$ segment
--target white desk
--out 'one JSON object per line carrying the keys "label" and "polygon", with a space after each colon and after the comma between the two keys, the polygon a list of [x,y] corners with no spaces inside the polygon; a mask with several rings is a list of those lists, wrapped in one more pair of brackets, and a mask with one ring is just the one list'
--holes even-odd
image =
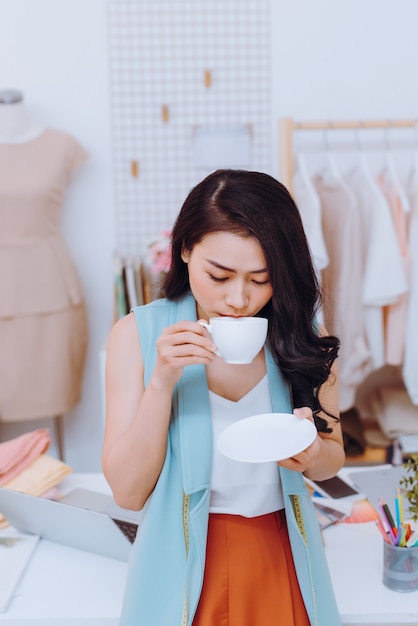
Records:
{"label": "white desk", "polygon": [[[117,626],[122,601],[127,569],[127,564],[41,540],[7,612],[0,615],[0,626]],[[324,532],[325,547],[338,604],[344,626],[399,626],[403,625],[418,626],[418,592],[402,594],[388,590],[382,585],[382,543],[381,538],[373,523],[360,524],[344,524],[328,528]],[[103,476],[92,474],[69,476],[61,483],[66,491],[76,485],[107,492],[108,488]]]}
{"label": "white desk", "polygon": [[363,524],[343,524],[328,528],[324,532],[324,537],[328,562],[340,613],[344,625],[366,625],[381,626],[385,625],[398,626],[407,624],[418,626],[418,591],[410,593],[400,593],[389,590],[382,583],[383,553],[382,540],[373,522]]}
{"label": "white desk", "polygon": [[[41,539],[17,590],[17,594],[12,600],[7,611],[0,614],[0,626],[118,626],[127,569],[127,564],[122,562],[47,541]],[[63,493],[78,485],[99,491],[110,492],[103,476],[95,474],[80,474],[67,476],[61,483]]]}

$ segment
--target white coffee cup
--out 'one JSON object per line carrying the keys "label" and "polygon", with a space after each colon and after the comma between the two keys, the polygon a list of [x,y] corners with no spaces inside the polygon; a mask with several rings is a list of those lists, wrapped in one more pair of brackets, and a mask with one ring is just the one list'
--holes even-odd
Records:
{"label": "white coffee cup", "polygon": [[263,346],[267,337],[268,319],[259,317],[214,317],[209,320],[209,324],[202,321],[198,322],[207,329],[217,347],[217,354],[223,358],[227,363],[234,364],[247,364],[252,362]]}

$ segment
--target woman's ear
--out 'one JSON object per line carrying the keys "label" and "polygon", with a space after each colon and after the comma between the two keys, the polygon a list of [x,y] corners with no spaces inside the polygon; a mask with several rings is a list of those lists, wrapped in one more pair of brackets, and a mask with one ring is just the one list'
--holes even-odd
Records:
{"label": "woman's ear", "polygon": [[184,248],[182,248],[181,257],[183,261],[183,262],[187,264],[189,260],[190,256],[190,252]]}

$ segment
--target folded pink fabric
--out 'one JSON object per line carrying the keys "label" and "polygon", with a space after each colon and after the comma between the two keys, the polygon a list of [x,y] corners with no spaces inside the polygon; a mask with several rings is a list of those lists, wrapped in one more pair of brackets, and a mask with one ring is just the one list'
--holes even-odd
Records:
{"label": "folded pink fabric", "polygon": [[50,442],[50,436],[48,428],[43,428],[24,434],[6,442],[0,443],[0,486],[6,484],[13,478],[18,475],[29,466],[42,454],[49,448]]}

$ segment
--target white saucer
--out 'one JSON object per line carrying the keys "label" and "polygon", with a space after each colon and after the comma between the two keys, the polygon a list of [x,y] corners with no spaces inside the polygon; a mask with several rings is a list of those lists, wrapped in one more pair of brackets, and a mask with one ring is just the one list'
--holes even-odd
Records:
{"label": "white saucer", "polygon": [[299,418],[292,414],[282,413],[269,413],[252,416],[238,421],[223,430],[218,438],[217,444],[220,451],[226,456],[234,460],[252,463],[279,461],[294,456],[308,447],[315,439],[317,432],[315,425],[309,420]]}

